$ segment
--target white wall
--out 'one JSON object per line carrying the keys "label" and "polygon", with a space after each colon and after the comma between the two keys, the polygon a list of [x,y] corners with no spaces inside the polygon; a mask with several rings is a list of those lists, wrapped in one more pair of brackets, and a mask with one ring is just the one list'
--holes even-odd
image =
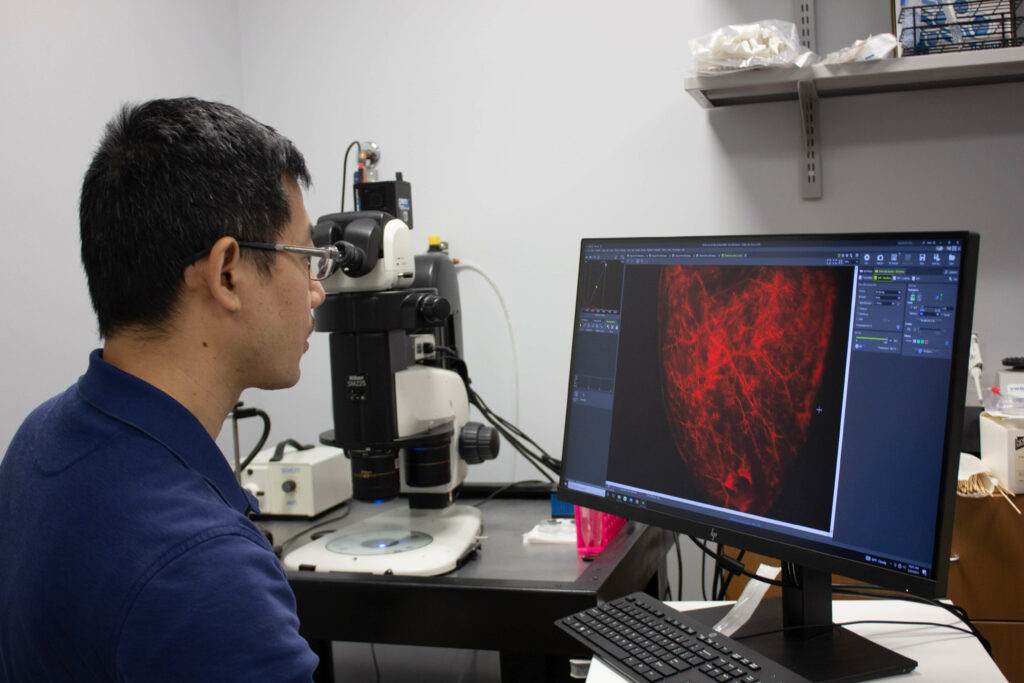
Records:
{"label": "white wall", "polygon": [[[352,140],[374,140],[382,147],[382,179],[400,170],[413,186],[416,245],[425,249],[427,234],[438,233],[450,243],[453,255],[480,266],[498,283],[508,303],[519,346],[522,428],[557,457],[561,447],[578,242],[583,236],[973,228],[983,234],[977,322],[990,372],[1003,356],[1024,354],[1024,322],[1004,314],[1013,288],[1020,289],[1016,253],[1019,175],[1014,166],[1024,150],[1024,84],[1014,84],[821,100],[823,200],[800,199],[800,129],[796,102],[704,111],[682,89],[690,59],[686,40],[732,22],[771,17],[792,18],[792,2],[723,0],[607,2],[525,0],[513,3],[312,0],[298,4],[252,0],[241,5],[245,103],[251,113],[283,129],[306,154],[317,186],[306,201],[312,216],[337,210],[344,148]],[[479,276],[461,276],[467,362],[477,390],[506,417],[515,414],[510,343],[494,296]],[[246,402],[266,408],[276,420],[272,438],[311,438],[330,425],[327,343],[319,334],[306,357],[301,385],[286,393],[247,392]],[[826,52],[891,26],[887,3],[818,0],[818,52]],[[471,480],[509,480],[536,476],[534,470],[508,448],[496,462],[471,469]]]}
{"label": "white wall", "polygon": [[[801,141],[796,102],[706,112],[682,88],[689,61],[687,40],[726,24],[771,17],[792,18],[792,1],[716,0],[609,2],[523,0],[515,3],[476,3],[463,0],[348,2],[313,0],[292,6],[265,0],[253,0],[241,6],[246,106],[293,137],[306,155],[317,185],[306,201],[313,216],[337,209],[343,151],[351,140],[373,140],[382,146],[382,179],[400,170],[413,185],[416,243],[424,249],[428,233],[440,233],[456,256],[480,266],[498,283],[508,303],[518,343],[521,394],[519,425],[552,453],[560,456],[579,238],[587,236],[931,229],[972,229],[982,233],[982,249],[975,329],[981,333],[989,383],[1000,358],[1024,353],[1024,321],[1006,313],[1021,289],[1016,252],[1019,176],[1014,167],[1024,148],[1024,84],[821,100],[823,200],[800,199]],[[515,415],[510,345],[494,295],[478,276],[461,276],[467,362],[477,390],[503,415]],[[286,393],[247,392],[246,400],[279,416],[272,439],[314,434],[330,425],[327,340],[315,336],[299,387]],[[891,27],[887,3],[817,0],[818,50],[825,53]],[[507,447],[496,462],[471,469],[470,479],[500,481],[536,477],[535,471]],[[686,542],[683,596],[700,598],[700,553]]]}
{"label": "white wall", "polygon": [[168,96],[195,95],[242,105],[242,92],[237,0],[93,0],[73,2],[54,0],[0,0],[0,203],[2,207],[0,261],[3,323],[0,327],[0,351],[3,355],[3,390],[0,394],[0,443],[5,449],[22,419],[40,402],[67,387],[86,369],[88,351],[100,345],[79,256],[78,202],[81,180],[106,123],[125,102]]}
{"label": "white wall", "polygon": [[[383,149],[382,178],[401,170],[413,185],[416,248],[425,249],[427,234],[438,233],[451,244],[453,255],[480,266],[498,283],[508,303],[519,346],[521,427],[556,456],[560,455],[578,241],[584,236],[880,229],[971,228],[983,234],[976,328],[982,336],[989,378],[1000,357],[1024,354],[1024,321],[1008,314],[1020,289],[1017,260],[1017,163],[1024,148],[1024,83],[822,100],[821,117],[824,199],[810,202],[799,199],[800,131],[795,102],[706,112],[683,91],[689,39],[730,22],[791,15],[793,3],[781,0],[639,0],[635,2],[410,0],[276,2],[272,0],[33,1],[0,0],[0,73],[2,80],[0,183],[5,244],[0,252],[4,321],[0,347],[6,354],[0,440],[5,444],[30,408],[75,380],[98,339],[78,259],[77,196],[81,177],[105,122],[123,101],[190,94],[236,104],[290,136],[307,156],[316,185],[306,202],[313,217],[338,208],[343,150],[351,140],[375,140]],[[494,295],[477,275],[461,275],[467,360],[477,390],[502,415],[515,416],[511,346]],[[247,391],[243,400],[268,411],[273,419],[272,441],[293,437],[310,441],[330,425],[327,338],[315,335],[297,388],[280,392]],[[887,3],[818,0],[819,48],[823,53],[890,26]],[[470,475],[476,480],[510,480],[536,476],[532,468],[506,448],[501,458]],[[243,449],[251,445],[257,425],[243,425]],[[230,429],[218,441],[230,452]]]}

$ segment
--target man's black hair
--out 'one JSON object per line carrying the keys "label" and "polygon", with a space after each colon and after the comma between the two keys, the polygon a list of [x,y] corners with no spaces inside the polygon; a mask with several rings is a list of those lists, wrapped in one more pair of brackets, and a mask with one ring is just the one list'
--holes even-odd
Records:
{"label": "man's black hair", "polygon": [[[281,177],[289,176],[305,188],[311,181],[302,155],[288,139],[233,107],[191,98],[153,100],[139,105],[126,105],[109,124],[84,179],[80,203],[80,226],[82,258],[101,337],[131,326],[160,333],[174,310],[189,260],[208,251],[219,238],[230,235],[240,240],[275,242],[290,218],[290,204]],[[273,253],[244,249],[246,257],[257,259],[261,273],[267,273]]]}

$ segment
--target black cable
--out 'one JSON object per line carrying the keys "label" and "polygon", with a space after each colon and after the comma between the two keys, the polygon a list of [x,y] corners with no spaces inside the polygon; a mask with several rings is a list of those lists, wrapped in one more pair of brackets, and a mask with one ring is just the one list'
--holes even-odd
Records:
{"label": "black cable", "polygon": [[375,648],[375,643],[370,643],[370,650],[375,672],[375,679],[376,683],[380,683],[381,678],[381,674]]}
{"label": "black cable", "polygon": [[[831,588],[833,593],[837,593],[878,599],[882,598],[897,599],[928,604],[940,607],[948,611],[958,618],[967,628],[961,628],[954,625],[928,622],[891,622],[879,621],[849,622],[845,625],[852,623],[919,623],[949,627],[975,636],[991,656],[991,645],[970,620],[966,611],[962,607],[918,596],[896,592],[883,587],[867,584],[833,584]],[[691,540],[708,556],[722,562],[723,568],[733,574],[741,574],[772,585],[784,588],[788,583],[768,579],[750,572],[736,559],[713,552],[697,538],[690,536]],[[706,565],[706,557],[702,562],[702,596],[707,600],[705,587],[706,581],[704,572]],[[743,636],[747,638],[783,631],[789,629],[777,629],[772,631]],[[787,572],[787,563],[783,563],[784,576],[793,576],[792,568]],[[881,596],[871,591],[880,591],[886,593]],[[805,625],[790,628],[814,628]],[[736,565],[743,569],[734,571]]]}
{"label": "black cable", "polygon": [[[435,345],[434,350],[446,355],[452,370],[461,376],[465,385],[470,404],[477,408],[486,421],[490,423],[500,435],[550,482],[555,481],[545,468],[558,476],[561,472],[561,461],[550,456],[543,448],[516,426],[492,410],[478,393],[472,388],[466,364],[456,349],[443,345]],[[529,448],[524,441],[534,448]]]}
{"label": "black cable", "polygon": [[321,521],[306,527],[297,533],[289,537],[274,547],[275,553],[282,558],[286,551],[286,547],[293,543],[299,538],[319,528],[344,519],[351,511],[347,504],[344,513]]}
{"label": "black cable", "polygon": [[486,402],[471,388],[465,363],[459,356],[458,351],[448,346],[436,345],[435,350],[448,354],[457,364],[456,370],[462,377],[467,386],[471,403],[481,411],[496,428],[506,431],[514,436],[516,440],[521,439],[531,445],[537,452],[530,452],[530,457],[535,458],[554,473],[559,474],[561,470],[561,461],[551,456],[538,444],[515,425],[499,415],[487,406]]}
{"label": "black cable", "polygon": [[845,627],[853,625],[868,624],[886,624],[903,625],[934,626],[947,628],[969,635],[976,635],[970,630],[954,624],[948,624],[940,622],[917,621],[895,620],[880,620],[866,619],[864,620],[857,620],[845,622],[839,622],[834,625]]}
{"label": "black cable", "polygon": [[[724,570],[733,574],[742,575],[779,587],[784,587],[784,583],[780,581],[769,579],[748,571],[742,563],[726,555],[716,553],[705,546],[706,545],[694,536],[688,536],[705,554],[714,559],[723,566]],[[704,580],[702,568],[702,584]],[[707,599],[705,591],[705,600]]]}
{"label": "black cable", "polygon": [[[964,622],[969,620],[966,610],[958,605],[945,603],[938,600],[927,598],[892,590],[878,585],[861,583],[839,584],[833,583],[832,588],[833,592],[855,595],[872,598],[879,598],[883,597],[930,604],[941,607],[952,613]],[[880,597],[877,592],[886,594]]]}
{"label": "black cable", "polygon": [[[546,467],[556,474],[560,474],[560,464],[549,456],[528,437],[506,420],[492,411],[478,394],[467,386],[468,395],[470,404],[477,408],[481,414],[510,445],[525,458],[550,482],[554,481],[553,477],[542,467]],[[534,452],[521,441],[520,436],[541,451],[540,455]]]}
{"label": "black cable", "polygon": [[353,146],[357,148],[357,149],[361,158],[361,144],[357,141],[353,141],[346,149],[343,161],[343,173],[341,193],[341,205],[340,209],[343,213],[345,209],[344,207],[346,190],[346,186],[349,181],[347,170],[347,163],[349,154]]}
{"label": "black cable", "polygon": [[720,580],[724,571],[720,560],[721,554],[721,545],[716,543],[716,549],[714,552],[715,563],[713,565],[711,593],[712,600],[719,600],[719,586]]}
{"label": "black cable", "polygon": [[[833,584],[832,589],[833,593],[880,599],[895,599],[932,605],[940,607],[951,613],[965,625],[971,634],[975,636],[991,656],[991,644],[977,628],[970,619],[966,611],[963,607],[928,598],[896,592],[880,586],[865,584]],[[874,591],[881,591],[885,595],[879,595]]]}
{"label": "black cable", "polygon": [[844,622],[836,622],[828,624],[799,625],[779,628],[749,634],[733,635],[732,638],[741,641],[779,633],[810,629],[819,629],[834,626],[846,627],[851,625],[870,624],[885,624],[931,626],[947,628],[970,635],[976,635],[969,630],[956,625],[939,622],[892,620],[878,620],[867,619]]}
{"label": "black cable", "polygon": [[239,463],[239,474],[249,465],[263,447],[269,435],[271,427],[269,415],[265,412],[257,408],[243,408],[243,403],[241,402],[236,404],[231,413],[233,422],[237,423],[238,420],[256,416],[261,418],[263,422],[263,431],[257,444],[249,454]]}
{"label": "black cable", "polygon": [[[722,584],[720,591],[717,597],[718,600],[723,600],[726,598],[726,594],[732,580],[736,576],[733,573],[720,570],[723,575],[721,578]],[[741,563],[745,555],[746,551],[741,549],[738,553],[735,559]],[[725,551],[723,547],[722,551],[723,555]]]}
{"label": "black cable", "polygon": [[[835,623],[838,627],[859,624],[889,624],[938,626],[962,632],[975,637],[991,656],[991,645],[970,620],[966,612],[962,607],[923,597],[896,592],[883,587],[869,584],[832,584],[831,588],[833,593],[877,599],[895,599],[938,606],[950,612],[962,622],[966,628],[955,625],[938,622],[905,621],[895,620],[863,620]],[[740,640],[792,630],[824,627],[830,624],[820,624],[816,625],[801,625],[786,627],[735,637]],[[777,586],[780,582],[768,581],[762,577],[752,576]],[[885,594],[881,595],[871,591],[879,591]]]}
{"label": "black cable", "polygon": [[[966,612],[962,607],[944,603],[940,601],[907,594],[899,593],[883,587],[866,584],[832,584],[832,592],[837,593],[878,599],[881,598],[896,599],[933,605],[943,608],[956,616],[967,628],[961,628],[953,625],[937,623],[933,625],[943,626],[968,633],[976,637],[989,654],[991,654],[991,645],[970,620]],[[703,543],[691,535],[691,540],[708,556],[720,560],[724,558],[729,561],[723,562],[726,570],[734,574],[741,574],[766,583],[784,588],[786,584],[780,581],[770,580],[747,571],[745,567],[740,571],[732,571],[731,566],[735,564],[743,565],[732,558],[714,553]],[[702,596],[707,600],[705,587],[706,581],[704,573],[707,558],[702,561]],[[743,636],[747,638],[778,632],[789,629],[777,629],[772,631]],[[869,622],[848,622],[853,623],[918,623],[916,622],[894,622],[873,621]],[[881,596],[871,591],[881,591],[886,594]],[[805,625],[790,628],[814,628]],[[930,625],[932,622],[919,622]],[[786,562],[782,568],[786,569]],[[793,575],[791,570],[788,574]]]}
{"label": "black cable", "polygon": [[303,445],[294,439],[290,438],[278,443],[270,460],[270,462],[278,462],[284,459],[285,449],[288,446],[292,446],[296,452],[300,451],[313,449],[315,446],[311,444],[307,445]]}
{"label": "black cable", "polygon": [[[705,548],[705,554],[701,556],[701,587],[702,597],[705,602],[709,599],[707,598],[706,581],[707,551]],[[696,539],[690,535],[690,539],[695,543],[697,543]]]}
{"label": "black cable", "polygon": [[533,479],[535,480],[523,480],[511,483],[498,488],[483,499],[472,506],[476,507],[480,507],[506,491],[517,486],[532,484],[544,483],[539,480]]}
{"label": "black cable", "polygon": [[440,351],[448,355],[457,360],[461,360],[458,352],[453,348],[448,346],[436,344],[435,343],[434,348],[436,351]]}
{"label": "black cable", "polygon": [[[470,404],[477,408],[485,419],[506,439],[510,445],[522,455],[549,481],[555,481],[543,468],[544,466],[556,474],[560,474],[561,463],[553,458],[531,439],[520,430],[492,410],[475,391],[467,387],[468,391]],[[523,441],[529,442],[539,453],[530,449]]]}
{"label": "black cable", "polygon": [[674,534],[674,545],[678,567],[677,580],[677,591],[676,600],[682,600],[683,588],[683,567],[681,550],[681,546],[679,540],[679,534]]}
{"label": "black cable", "polygon": [[496,415],[497,419],[511,431],[518,436],[522,438],[531,445],[539,452],[538,457],[543,463],[547,467],[557,474],[561,474],[561,461],[551,456],[531,438],[514,425],[503,418]]}

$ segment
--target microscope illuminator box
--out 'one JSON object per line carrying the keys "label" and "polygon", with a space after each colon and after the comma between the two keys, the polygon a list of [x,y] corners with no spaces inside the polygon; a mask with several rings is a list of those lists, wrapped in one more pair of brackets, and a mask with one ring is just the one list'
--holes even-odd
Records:
{"label": "microscope illuminator box", "polygon": [[273,459],[275,449],[267,449],[259,453],[242,473],[241,484],[258,499],[261,514],[311,517],[350,499],[352,495],[352,482],[349,462],[341,449],[321,446],[299,451],[289,447],[284,451],[280,460]]}

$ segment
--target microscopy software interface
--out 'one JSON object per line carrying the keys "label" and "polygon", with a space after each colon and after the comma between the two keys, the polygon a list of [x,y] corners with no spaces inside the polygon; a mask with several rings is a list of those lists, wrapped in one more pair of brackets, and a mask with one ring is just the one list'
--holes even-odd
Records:
{"label": "microscopy software interface", "polygon": [[[958,238],[838,239],[820,237],[728,239],[694,238],[584,240],[581,251],[566,434],[565,486],[639,508],[691,515],[770,538],[796,539],[803,546],[918,576],[929,576],[935,535],[934,518],[909,511],[936,509],[941,467],[963,242]],[[909,478],[927,483],[921,486],[899,486]]]}

